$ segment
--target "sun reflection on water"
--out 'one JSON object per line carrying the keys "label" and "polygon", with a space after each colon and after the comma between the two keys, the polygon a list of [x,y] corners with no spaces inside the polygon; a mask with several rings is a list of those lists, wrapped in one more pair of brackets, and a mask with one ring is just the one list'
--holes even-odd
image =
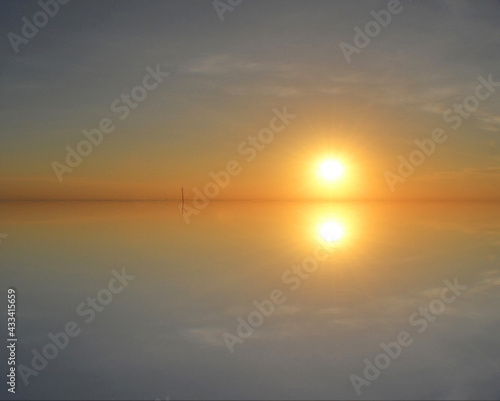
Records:
{"label": "sun reflection on water", "polygon": [[342,224],[337,221],[333,220],[328,220],[321,223],[319,227],[319,235],[322,240],[330,244],[332,244],[341,240],[345,237],[345,230]]}

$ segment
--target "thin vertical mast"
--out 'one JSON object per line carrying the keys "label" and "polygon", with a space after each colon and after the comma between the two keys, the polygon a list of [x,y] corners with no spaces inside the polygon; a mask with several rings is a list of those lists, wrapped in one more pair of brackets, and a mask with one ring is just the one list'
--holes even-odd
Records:
{"label": "thin vertical mast", "polygon": [[182,185],[182,215],[184,212],[184,189]]}

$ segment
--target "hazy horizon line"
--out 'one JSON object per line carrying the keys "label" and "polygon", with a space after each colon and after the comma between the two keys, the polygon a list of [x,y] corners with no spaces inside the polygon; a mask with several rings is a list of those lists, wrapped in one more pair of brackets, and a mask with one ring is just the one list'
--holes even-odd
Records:
{"label": "hazy horizon line", "polygon": [[[500,198],[440,198],[433,199],[431,198],[417,198],[415,199],[214,199],[209,202],[290,202],[299,203],[310,202],[333,203],[362,202],[449,202],[500,202]],[[182,199],[178,198],[170,199],[60,199],[54,198],[56,199],[0,199],[0,202],[176,202],[183,203]],[[184,203],[195,201],[194,199],[184,199]]]}

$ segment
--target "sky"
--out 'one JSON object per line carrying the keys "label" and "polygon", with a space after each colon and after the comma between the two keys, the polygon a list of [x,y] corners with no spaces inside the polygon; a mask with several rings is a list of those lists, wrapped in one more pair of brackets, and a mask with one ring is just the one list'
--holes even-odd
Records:
{"label": "sky", "polygon": [[[476,88],[485,80],[500,82],[499,62],[500,56],[500,1],[401,1],[389,23],[369,39],[369,44],[346,57],[342,47],[355,46],[356,27],[363,32],[375,13],[389,9],[388,1],[245,0],[223,12],[210,1],[71,1],[60,8],[34,36],[12,46],[13,35],[21,35],[24,22],[40,16],[41,5],[34,1],[2,1],[0,17],[0,200],[80,199],[179,199],[182,185],[188,199],[214,180],[210,174],[225,170],[233,160],[230,182],[219,190],[214,199],[297,200],[327,199],[344,200],[500,199],[500,87],[481,88],[479,101]],[[403,176],[400,156],[407,161],[417,148],[415,140],[428,142],[435,130],[441,130],[441,143],[433,142],[434,150]],[[98,145],[80,146],[80,151],[89,153],[72,167],[67,164],[68,145],[73,151],[86,138],[81,131],[98,129],[100,125],[109,128]],[[325,159],[340,160],[346,171],[340,180],[329,183],[318,176],[318,165]],[[472,106],[466,117],[449,111],[447,122],[442,115],[467,98]],[[121,95],[134,92],[143,101],[126,104]],[[250,142],[264,131],[267,144]]]}

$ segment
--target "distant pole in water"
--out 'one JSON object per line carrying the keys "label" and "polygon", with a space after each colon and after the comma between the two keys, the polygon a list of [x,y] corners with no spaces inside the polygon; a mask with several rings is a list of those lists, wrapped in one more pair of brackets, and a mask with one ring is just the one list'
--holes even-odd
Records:
{"label": "distant pole in water", "polygon": [[181,191],[182,195],[182,215],[184,212],[184,202],[185,204],[184,197],[184,190],[182,185],[182,193]]}

